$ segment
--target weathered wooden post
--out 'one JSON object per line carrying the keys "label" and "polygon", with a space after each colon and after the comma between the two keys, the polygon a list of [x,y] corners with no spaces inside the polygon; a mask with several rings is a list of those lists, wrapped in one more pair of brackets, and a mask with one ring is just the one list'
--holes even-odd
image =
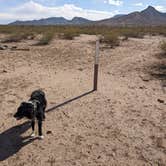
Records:
{"label": "weathered wooden post", "polygon": [[97,90],[98,82],[98,75],[99,61],[99,40],[97,40],[96,43],[96,49],[95,58],[94,71],[94,86],[93,90],[96,91]]}

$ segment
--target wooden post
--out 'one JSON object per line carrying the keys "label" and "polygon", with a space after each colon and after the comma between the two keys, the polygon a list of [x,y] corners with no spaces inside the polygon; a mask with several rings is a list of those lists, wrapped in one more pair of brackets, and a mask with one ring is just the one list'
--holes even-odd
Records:
{"label": "wooden post", "polygon": [[98,74],[99,60],[99,40],[97,40],[96,43],[96,49],[95,58],[94,71],[94,85],[93,90],[96,91],[97,90],[98,80]]}

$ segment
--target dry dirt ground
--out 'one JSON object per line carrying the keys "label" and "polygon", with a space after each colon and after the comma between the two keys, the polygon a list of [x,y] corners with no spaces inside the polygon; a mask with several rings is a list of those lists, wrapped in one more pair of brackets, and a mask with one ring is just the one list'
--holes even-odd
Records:
{"label": "dry dirt ground", "polygon": [[166,75],[165,70],[166,63],[164,55],[160,55],[159,42],[165,39],[159,36],[153,37],[146,37],[143,39],[129,39],[128,41],[122,42],[120,46],[114,49],[106,49],[101,44],[100,59],[99,82],[98,91],[92,93],[47,113],[44,125],[44,133],[45,137],[42,141],[37,139],[29,140],[29,136],[31,132],[30,125],[26,120],[17,121],[12,117],[20,103],[20,102],[28,100],[29,96],[33,90],[41,88],[46,92],[48,103],[48,108],[59,104],[92,90],[93,78],[93,66],[95,51],[95,44],[96,36],[81,35],[81,36],[72,41],[56,39],[48,46],[31,46],[36,41],[24,41],[20,43],[14,43],[8,44],[8,47],[16,46],[19,48],[30,48],[30,51],[12,51],[9,49],[0,51],[0,166],[75,166],[122,166],[133,165],[140,166],[145,165],[162,166],[166,165],[166,96],[165,92],[166,84]]}

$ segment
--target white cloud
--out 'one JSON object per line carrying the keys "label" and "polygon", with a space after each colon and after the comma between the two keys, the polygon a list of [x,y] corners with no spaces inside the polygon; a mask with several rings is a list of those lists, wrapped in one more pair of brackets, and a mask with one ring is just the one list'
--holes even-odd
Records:
{"label": "white cloud", "polygon": [[110,12],[105,11],[101,11],[85,9],[78,7],[73,4],[64,4],[63,6],[59,6],[51,7],[44,6],[31,0],[30,2],[25,3],[21,6],[16,7],[9,10],[11,12],[1,13],[0,14],[0,22],[3,20],[27,20],[44,18],[53,17],[64,17],[67,19],[71,19],[76,16],[78,17],[82,17],[93,20],[98,20],[112,17],[113,15],[118,14],[118,11]]}
{"label": "white cloud", "polygon": [[118,6],[123,5],[123,1],[121,0],[105,0],[104,3],[109,3],[107,4]]}
{"label": "white cloud", "polygon": [[139,3],[134,4],[134,6],[143,6],[143,3],[141,2]]}
{"label": "white cloud", "polygon": [[161,6],[157,5],[159,6],[154,6],[158,11],[162,12],[166,12],[166,7],[162,6]]}

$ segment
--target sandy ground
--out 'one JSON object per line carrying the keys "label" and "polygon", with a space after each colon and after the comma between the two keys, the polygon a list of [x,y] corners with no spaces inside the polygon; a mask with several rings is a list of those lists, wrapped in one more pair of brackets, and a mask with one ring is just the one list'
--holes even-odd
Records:
{"label": "sandy ground", "polygon": [[162,166],[166,165],[166,88],[166,58],[160,54],[159,44],[164,38],[159,36],[153,37],[146,37],[143,39],[130,39],[124,42],[118,47],[114,49],[106,49],[101,45],[100,59],[99,82],[98,91],[83,97],[47,113],[44,125],[44,131],[45,139],[41,141],[37,139],[30,141],[28,138],[31,132],[30,125],[26,120],[17,121],[12,117],[20,103],[27,100],[32,91],[41,88],[46,92],[48,101],[48,108],[59,104],[92,90],[93,78],[93,66],[95,51],[95,44],[96,36],[91,36],[83,35],[71,41],[56,39],[48,46],[31,46],[35,41],[24,41],[20,43],[7,44],[10,47],[15,45],[19,48],[30,48],[30,51],[12,51],[9,49],[0,51],[0,166],[38,166],[99,166],[118,166],[135,165],[140,166],[145,165]]}

